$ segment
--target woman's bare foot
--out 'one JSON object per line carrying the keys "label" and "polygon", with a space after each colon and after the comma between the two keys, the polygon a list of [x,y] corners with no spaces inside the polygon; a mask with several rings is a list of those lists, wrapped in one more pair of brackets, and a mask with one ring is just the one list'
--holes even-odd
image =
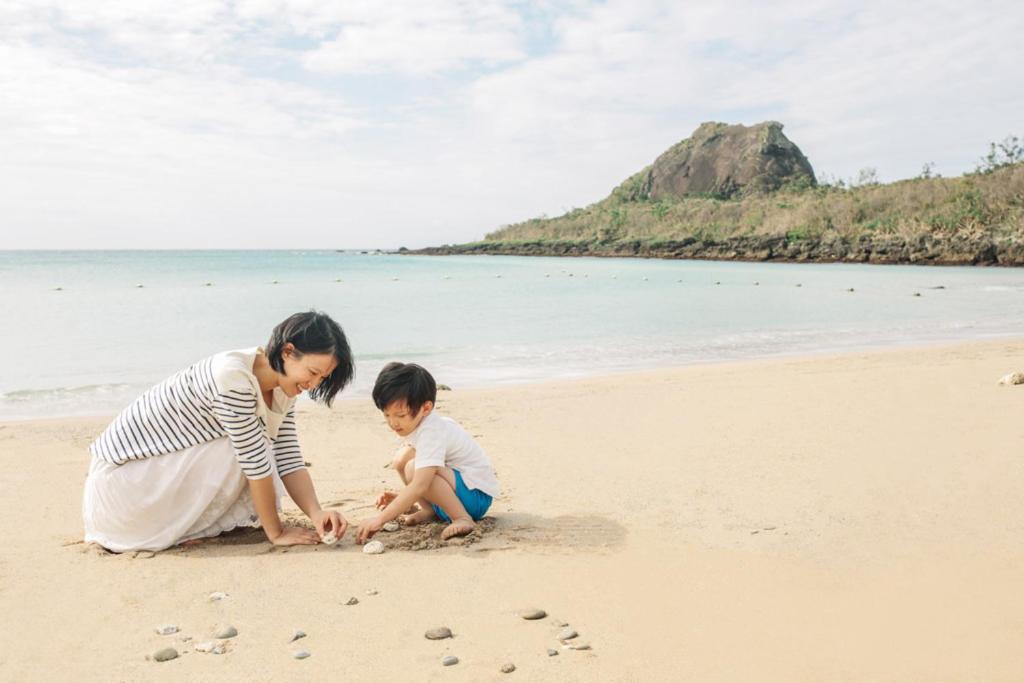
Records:
{"label": "woman's bare foot", "polygon": [[445,540],[457,536],[464,536],[472,532],[475,527],[474,521],[469,518],[458,518],[453,520],[442,532],[441,537]]}
{"label": "woman's bare foot", "polygon": [[416,512],[410,514],[402,515],[399,518],[400,523],[407,526],[411,526],[427,522],[434,518],[435,514],[432,508],[430,508],[417,510]]}

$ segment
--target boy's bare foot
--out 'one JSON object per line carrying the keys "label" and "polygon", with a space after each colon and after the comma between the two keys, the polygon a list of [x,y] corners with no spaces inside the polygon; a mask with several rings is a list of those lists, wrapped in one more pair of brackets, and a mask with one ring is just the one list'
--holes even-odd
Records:
{"label": "boy's bare foot", "polygon": [[442,532],[441,537],[445,540],[457,536],[464,536],[472,532],[475,527],[473,520],[469,518],[456,518]]}
{"label": "boy's bare foot", "polygon": [[428,508],[426,509],[420,509],[413,513],[400,516],[399,520],[403,525],[410,526],[427,522],[434,518],[435,514],[432,508]]}

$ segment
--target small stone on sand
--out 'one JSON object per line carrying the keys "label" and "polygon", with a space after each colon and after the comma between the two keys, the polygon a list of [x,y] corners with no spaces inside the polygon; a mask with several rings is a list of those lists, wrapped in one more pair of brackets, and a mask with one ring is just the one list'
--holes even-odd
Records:
{"label": "small stone on sand", "polygon": [[179,655],[178,651],[174,648],[169,647],[161,649],[154,653],[152,657],[155,661],[160,662],[168,661],[177,658]]}
{"label": "small stone on sand", "polygon": [[310,657],[311,653],[305,650],[297,650],[292,653],[293,658],[298,659],[304,659]]}
{"label": "small stone on sand", "polygon": [[457,664],[459,661],[458,657],[451,655],[446,655],[440,662],[445,666],[451,666]]}
{"label": "small stone on sand", "polygon": [[155,632],[159,635],[170,635],[178,632],[179,628],[175,625],[162,625],[155,628]]}
{"label": "small stone on sand", "polygon": [[370,596],[377,595],[378,591],[375,589],[369,589],[366,591],[366,595]]}
{"label": "small stone on sand", "polygon": [[1024,372],[1013,372],[1002,377],[998,382],[1001,385],[1015,385],[1024,384]]}
{"label": "small stone on sand", "polygon": [[544,610],[538,609],[525,609],[518,612],[518,616],[526,620],[537,620],[545,618],[547,614]]}
{"label": "small stone on sand", "polygon": [[400,526],[398,522],[394,521],[389,521],[383,525],[383,531],[388,532],[394,532],[399,530]]}
{"label": "small stone on sand", "polygon": [[452,637],[452,633],[450,629],[446,627],[437,627],[429,629],[425,632],[425,638],[432,640],[439,640]]}
{"label": "small stone on sand", "polygon": [[384,545],[379,541],[371,541],[363,546],[363,553],[368,554],[380,554],[384,552]]}
{"label": "small stone on sand", "polygon": [[299,629],[295,629],[289,642],[293,642],[299,639],[306,637],[307,635],[303,630]]}
{"label": "small stone on sand", "polygon": [[573,643],[568,645],[568,649],[580,651],[591,650],[590,644],[586,643]]}
{"label": "small stone on sand", "polygon": [[550,648],[548,648],[547,651],[548,656],[557,656],[559,653],[556,649]]}
{"label": "small stone on sand", "polygon": [[351,606],[355,605],[359,603],[359,600],[355,597],[350,597],[348,601],[344,604],[347,606]]}
{"label": "small stone on sand", "polygon": [[513,673],[516,669],[514,663],[509,662],[502,665],[500,669],[502,673]]}
{"label": "small stone on sand", "polygon": [[557,636],[558,640],[563,641],[570,640],[577,637],[578,633],[570,627],[565,627],[559,632]]}
{"label": "small stone on sand", "polygon": [[321,539],[324,544],[329,545],[334,545],[337,541],[337,537],[333,531],[332,531],[325,534]]}
{"label": "small stone on sand", "polygon": [[239,634],[237,630],[234,626],[226,625],[221,627],[215,632],[214,637],[220,639],[227,639],[235,637]]}
{"label": "small stone on sand", "polygon": [[217,591],[209,594],[208,599],[209,601],[213,602],[222,600],[228,597],[229,595],[223,592]]}

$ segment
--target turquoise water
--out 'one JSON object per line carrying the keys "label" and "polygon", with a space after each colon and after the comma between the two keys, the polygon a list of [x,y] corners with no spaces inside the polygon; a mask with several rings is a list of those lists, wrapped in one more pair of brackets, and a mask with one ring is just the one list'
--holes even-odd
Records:
{"label": "turquoise water", "polygon": [[432,370],[439,381],[457,387],[525,382],[670,365],[1024,334],[1024,270],[830,264],[785,264],[523,257],[426,257],[326,251],[52,252],[0,252],[0,304],[4,313],[0,349],[0,419],[113,413],[154,383],[194,361],[221,350],[263,344],[274,324],[295,311],[316,308],[331,314],[346,330],[357,358],[357,380],[345,396],[367,396],[378,368],[392,359],[417,361]]}

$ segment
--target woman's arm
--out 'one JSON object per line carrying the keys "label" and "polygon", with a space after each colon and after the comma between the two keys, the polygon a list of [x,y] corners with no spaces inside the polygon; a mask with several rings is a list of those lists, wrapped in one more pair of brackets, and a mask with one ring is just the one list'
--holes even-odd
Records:
{"label": "woman's arm", "polygon": [[276,494],[272,475],[258,479],[249,479],[248,483],[255,510],[267,537],[274,545],[313,544],[318,542],[317,534],[309,530],[296,527],[284,527],[277,513]]}
{"label": "woman's arm", "polygon": [[319,504],[313,483],[307,469],[303,467],[282,477],[282,481],[290,497],[313,522],[321,537],[332,531],[336,539],[340,539],[345,533],[348,527],[348,523],[341,514],[334,510],[324,511]]}

